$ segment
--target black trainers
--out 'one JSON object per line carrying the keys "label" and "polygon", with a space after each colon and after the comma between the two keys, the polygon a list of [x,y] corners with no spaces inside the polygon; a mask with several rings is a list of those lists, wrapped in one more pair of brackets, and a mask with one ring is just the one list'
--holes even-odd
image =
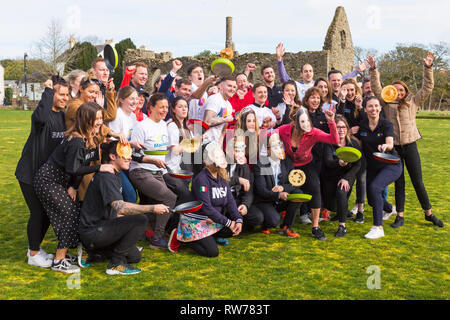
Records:
{"label": "black trainers", "polygon": [[343,237],[345,236],[347,232],[347,228],[345,226],[341,225],[340,224],[336,233],[335,232],[335,237]]}
{"label": "black trainers", "polygon": [[437,218],[434,214],[432,214],[428,216],[425,213],[425,220],[432,222],[433,224],[439,227],[444,227],[444,225],[442,221]]}
{"label": "black trainers", "polygon": [[363,213],[358,211],[356,215],[356,217],[354,221],[357,223],[364,223],[364,217]]}
{"label": "black trainers", "polygon": [[322,240],[320,241],[326,240],[326,238],[324,234],[320,228],[321,227],[314,227],[316,228],[312,228],[312,236],[318,240]]}
{"label": "black trainers", "polygon": [[397,215],[395,219],[394,223],[391,224],[391,227],[396,228],[398,228],[404,225],[404,217],[402,217],[398,215]]}

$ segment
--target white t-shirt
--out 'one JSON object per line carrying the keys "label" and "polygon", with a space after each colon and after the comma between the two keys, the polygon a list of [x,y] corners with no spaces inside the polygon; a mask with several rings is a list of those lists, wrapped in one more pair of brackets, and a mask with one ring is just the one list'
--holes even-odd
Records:
{"label": "white t-shirt", "polygon": [[[169,142],[168,146],[170,147],[179,145],[180,139],[182,136],[178,127],[175,122],[171,121],[167,126],[168,132],[168,136]],[[176,155],[171,150],[166,156],[165,161],[172,170],[181,170],[180,166],[184,153]],[[185,153],[187,157],[190,157],[190,154]],[[191,136],[190,134],[188,138],[192,138],[192,134]]]}
{"label": "white t-shirt", "polygon": [[262,107],[258,107],[257,105],[253,104],[248,106],[255,112],[259,127],[260,126],[261,127],[265,118],[269,117],[273,120],[270,121],[276,122],[276,117],[271,110],[267,107],[266,106]]}
{"label": "white t-shirt", "polygon": [[115,119],[114,120],[109,122],[107,125],[111,130],[117,133],[123,133],[129,142],[130,140],[131,142],[131,133],[133,129],[133,128],[137,122],[135,114],[132,111],[129,116],[125,114],[123,110],[119,107],[117,110],[117,114]]}
{"label": "white t-shirt", "polygon": [[314,86],[314,82],[309,83],[311,84],[306,84],[302,82],[298,82],[296,81],[297,88],[299,99],[301,102],[305,94],[308,89]]}
{"label": "white t-shirt", "polygon": [[[232,114],[233,109],[231,103],[227,100],[225,100],[221,94],[217,93],[218,94],[211,95],[206,101],[204,110],[210,110],[217,114],[217,118],[223,118],[227,116]],[[228,124],[224,123],[219,125],[212,127],[207,131],[207,137],[204,141],[204,144],[208,142],[214,141],[219,142],[223,128]]]}
{"label": "white t-shirt", "polygon": [[[160,150],[167,150],[169,143],[167,125],[164,120],[159,121],[158,123],[149,118],[145,118],[143,121],[137,122],[131,134],[131,140],[139,142],[143,144],[145,150],[153,151]],[[158,171],[165,171],[164,169],[160,168],[153,164],[143,163],[138,163],[132,160],[130,166],[130,171],[131,171],[137,168],[142,168],[147,170]],[[150,157],[164,161],[166,156],[167,155],[145,155],[145,157]]]}
{"label": "white t-shirt", "polygon": [[[200,99],[190,99],[189,104],[189,119],[194,119],[203,120],[204,113],[205,107],[205,103],[208,97],[206,90],[203,95]],[[192,82],[191,90],[191,94],[197,90],[199,88],[193,83]]]}

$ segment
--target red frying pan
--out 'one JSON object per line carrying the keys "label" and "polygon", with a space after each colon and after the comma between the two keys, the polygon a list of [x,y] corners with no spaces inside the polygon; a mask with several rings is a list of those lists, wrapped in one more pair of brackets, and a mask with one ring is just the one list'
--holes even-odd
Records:
{"label": "red frying pan", "polygon": [[170,209],[168,210],[172,213],[182,214],[195,212],[201,209],[203,204],[203,202],[199,201],[191,201],[179,205],[172,209]]}
{"label": "red frying pan", "polygon": [[209,130],[210,127],[206,123],[201,120],[197,119],[189,119],[187,122],[188,126],[190,124],[197,124],[202,126],[205,131]]}
{"label": "red frying pan", "polygon": [[192,178],[193,174],[193,172],[185,170],[172,170],[168,167],[166,167],[169,175],[175,178],[184,179],[188,179]]}
{"label": "red frying pan", "polygon": [[373,152],[373,157],[377,160],[383,162],[393,164],[398,163],[400,160],[400,158],[394,155],[388,153],[376,152],[374,154]]}

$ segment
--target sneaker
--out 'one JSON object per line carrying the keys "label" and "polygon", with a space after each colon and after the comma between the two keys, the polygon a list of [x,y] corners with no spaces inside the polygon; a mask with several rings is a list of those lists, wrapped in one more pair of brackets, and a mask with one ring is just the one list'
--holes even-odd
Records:
{"label": "sneaker", "polygon": [[290,228],[291,227],[285,226],[281,228],[279,232],[280,234],[291,238],[298,238],[301,236],[297,233],[293,232],[294,231]]}
{"label": "sneaker", "polygon": [[345,236],[347,232],[347,228],[345,226],[341,225],[340,224],[336,233],[335,232],[335,237],[343,237]]}
{"label": "sneaker", "polygon": [[178,249],[180,245],[180,243],[177,239],[177,229],[173,229],[170,235],[168,243],[168,250],[174,253],[178,252]]}
{"label": "sneaker", "polygon": [[444,227],[444,225],[442,221],[437,218],[434,214],[432,214],[428,216],[425,213],[425,220],[428,221],[433,222],[433,224],[439,227]]}
{"label": "sneaker", "polygon": [[269,228],[261,227],[260,232],[261,233],[268,235],[271,233],[271,232]]}
{"label": "sneaker", "polygon": [[385,229],[374,226],[372,226],[371,230],[365,235],[365,238],[370,239],[375,239],[379,238],[384,237],[384,230]]}
{"label": "sneaker", "polygon": [[40,267],[45,268],[49,268],[51,267],[53,262],[52,261],[51,259],[47,259],[41,252],[38,253],[33,256],[31,256],[29,250],[27,253],[28,260],[28,264],[31,265]]}
{"label": "sneaker", "polygon": [[216,238],[215,239],[216,243],[223,246],[226,246],[230,244],[228,240],[224,238],[218,237]]}
{"label": "sneaker", "polygon": [[320,228],[321,227],[314,227],[316,228],[312,228],[312,236],[318,240],[322,240],[320,241],[326,240],[326,238],[324,234]]}
{"label": "sneaker", "polygon": [[354,215],[358,212],[358,204],[355,204],[353,208],[352,208],[350,212]]}
{"label": "sneaker", "polygon": [[330,220],[330,215],[328,210],[326,209],[322,209],[321,214],[321,218],[322,220],[320,221],[326,221]]}
{"label": "sneaker", "polygon": [[52,254],[50,254],[46,252],[41,248],[40,249],[39,254],[43,255],[46,259],[48,259],[53,260],[55,256]]}
{"label": "sneaker", "polygon": [[299,220],[300,223],[303,224],[312,224],[312,222],[309,216],[307,215],[309,214],[303,214],[305,215],[300,215]]}
{"label": "sneaker", "polygon": [[80,272],[80,268],[77,265],[73,264],[66,258],[67,259],[59,260],[56,264],[55,260],[53,260],[51,268],[53,271],[57,271],[70,274],[74,273],[78,273]]}
{"label": "sneaker", "polygon": [[404,225],[404,217],[402,217],[397,215],[395,219],[394,223],[391,224],[391,227],[396,228],[398,228]]}
{"label": "sneaker", "polygon": [[358,211],[356,215],[356,217],[354,221],[357,223],[364,223],[364,217],[363,213]]}
{"label": "sneaker", "polygon": [[393,214],[397,214],[396,207],[394,206],[392,206],[392,211],[390,212],[383,211],[383,220],[388,220]]}
{"label": "sneaker", "polygon": [[156,239],[152,238],[152,239],[150,242],[150,243],[149,247],[155,249],[168,249],[168,243],[164,238]]}
{"label": "sneaker", "polygon": [[120,264],[122,265],[112,266],[108,266],[107,271],[106,269],[106,274],[111,275],[132,275],[140,273],[142,270],[131,265],[127,264]]}

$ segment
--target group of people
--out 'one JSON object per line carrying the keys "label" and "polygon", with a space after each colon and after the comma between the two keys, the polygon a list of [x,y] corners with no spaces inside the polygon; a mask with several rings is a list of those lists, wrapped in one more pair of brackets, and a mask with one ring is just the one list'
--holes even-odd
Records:
{"label": "group of people", "polygon": [[[280,43],[276,49],[278,72],[282,85],[276,85],[273,65],[261,66],[261,82],[250,84],[247,78],[257,67],[249,62],[245,71],[234,76],[206,78],[202,66],[198,64],[188,66],[186,79],[176,75],[183,65],[179,60],[173,60],[171,72],[157,80],[151,93],[144,90],[148,79],[148,66],[141,62],[127,67],[119,91],[115,88],[104,60],[96,57],[87,73],[76,69],[65,79],[55,75],[46,82],[42,98],[32,116],[31,131],[16,169],[16,175],[30,212],[27,230],[29,245],[27,255],[29,264],[66,273],[75,273],[97,261],[109,261],[106,274],[134,274],[142,271],[133,265],[141,260],[143,250],[135,245],[145,235],[150,238],[150,247],[177,251],[187,246],[201,256],[214,257],[219,255],[218,245],[229,245],[228,238],[238,235],[244,230],[269,234],[279,226],[279,234],[292,238],[301,236],[292,229],[298,212],[303,223],[312,223],[312,236],[319,240],[326,240],[318,222],[329,219],[328,211],[337,212],[332,219],[340,221],[335,237],[343,237],[347,232],[346,221],[354,216],[348,209],[349,197],[356,183],[355,222],[363,223],[365,197],[373,210],[373,226],[364,237],[371,239],[384,237],[383,222],[396,212],[394,229],[404,225],[405,186],[404,169],[405,164],[427,220],[443,228],[443,223],[434,215],[422,180],[421,167],[416,141],[421,138],[414,119],[417,111],[433,89],[433,56],[430,52],[424,59],[424,82],[421,89],[414,95],[403,81],[393,82],[398,92],[397,101],[386,103],[381,97],[382,88],[375,60],[371,56],[347,76],[336,70],[330,71],[327,78],[314,79],[313,67],[308,63],[300,67],[302,82],[291,80],[283,64],[284,46]],[[361,150],[362,157],[354,162],[346,162],[338,158],[336,150],[346,145]],[[55,255],[46,253],[40,245],[51,224],[58,242]],[[401,162],[393,164],[376,161],[373,152],[385,152],[401,157]],[[395,207],[387,201],[386,188],[395,181]],[[365,78],[361,87],[353,78],[370,67],[370,78]],[[191,203],[200,204],[194,211],[180,214],[175,210]],[[310,194],[310,202],[293,202],[291,195]],[[177,172],[192,173],[192,179],[181,179]],[[193,151],[183,141],[199,143]],[[87,260],[82,259],[83,249],[87,254]],[[78,255],[68,253],[74,247]]]}

